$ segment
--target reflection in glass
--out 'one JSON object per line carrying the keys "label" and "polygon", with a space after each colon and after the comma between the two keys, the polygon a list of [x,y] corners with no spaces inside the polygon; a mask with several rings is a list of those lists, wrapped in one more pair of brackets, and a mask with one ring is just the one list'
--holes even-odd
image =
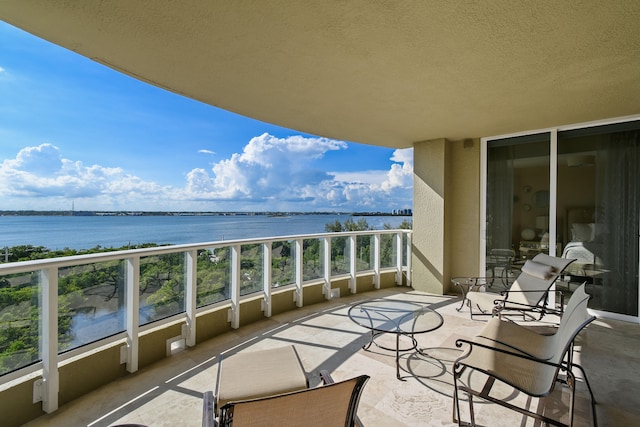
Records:
{"label": "reflection in glass", "polygon": [[4,374],[29,365],[40,360],[39,347],[40,326],[38,297],[40,286],[39,276],[36,272],[5,275],[0,276],[0,375]]}
{"label": "reflection in glass", "polygon": [[358,235],[356,238],[356,271],[358,272],[372,270],[374,261],[373,260],[374,255],[372,249],[374,246],[374,235]]}
{"label": "reflection in glass", "polygon": [[303,239],[303,281],[307,281],[317,279],[323,277],[323,273],[321,260],[322,254],[322,239]]}
{"label": "reflection in glass", "polygon": [[199,250],[198,255],[197,292],[197,307],[200,307],[230,299],[231,259],[229,246],[222,248],[214,248]]}
{"label": "reflection in glass", "polygon": [[245,295],[261,291],[263,287],[263,244],[248,244],[241,246],[240,273],[240,295]]}
{"label": "reflection in glass", "polygon": [[109,261],[62,268],[58,269],[58,309],[59,351],[63,352],[96,341],[125,330],[125,276],[124,261],[120,260]]}
{"label": "reflection in glass", "polygon": [[350,270],[350,238],[346,237],[331,237],[331,274],[334,275],[347,274]]}
{"label": "reflection in glass", "polygon": [[397,240],[395,234],[381,234],[380,237],[380,245],[381,268],[396,267],[397,259]]}
{"label": "reflection in glass", "polygon": [[149,256],[140,258],[140,290],[139,323],[142,325],[183,312],[185,308],[185,252]]}
{"label": "reflection in glass", "polygon": [[638,242],[640,205],[640,122],[631,122],[562,132],[558,134],[559,171],[558,176],[558,216],[564,218],[563,227],[558,230],[564,242],[562,256],[577,259],[569,266],[567,279],[570,283],[587,282],[587,291],[592,295],[588,305],[592,308],[633,316],[638,316]]}
{"label": "reflection in glass", "polygon": [[277,287],[295,283],[295,276],[296,272],[295,265],[295,241],[277,241],[272,243],[271,249],[272,271],[272,287]]}

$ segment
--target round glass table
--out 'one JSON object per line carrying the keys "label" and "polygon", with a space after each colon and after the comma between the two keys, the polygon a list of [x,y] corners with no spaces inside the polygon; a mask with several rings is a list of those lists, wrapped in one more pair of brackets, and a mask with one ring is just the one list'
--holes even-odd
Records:
{"label": "round glass table", "polygon": [[[350,307],[348,315],[353,322],[371,331],[370,342],[363,346],[363,350],[368,350],[372,344],[385,350],[396,351],[396,377],[401,380],[399,362],[400,352],[416,350],[421,353],[414,335],[429,332],[437,329],[442,326],[443,322],[442,316],[426,304],[408,301],[377,299],[357,303]],[[383,334],[396,334],[395,348],[384,347],[375,342],[375,338]],[[409,337],[411,344],[407,347],[400,348],[400,340],[401,336]]]}

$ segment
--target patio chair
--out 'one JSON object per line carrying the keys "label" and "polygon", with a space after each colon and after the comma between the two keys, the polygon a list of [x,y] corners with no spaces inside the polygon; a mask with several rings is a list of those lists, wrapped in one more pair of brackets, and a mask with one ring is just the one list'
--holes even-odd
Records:
{"label": "patio chair", "polygon": [[203,407],[203,427],[296,427],[300,426],[311,427],[342,427],[361,426],[356,414],[363,387],[370,377],[365,375],[339,382],[334,382],[327,371],[321,371],[320,375],[325,385],[300,391],[269,396],[256,399],[228,402],[220,408],[219,420],[214,419],[213,403],[215,399],[211,391],[205,392]]}
{"label": "patio chair", "polygon": [[293,345],[279,347],[256,351],[240,352],[227,357],[221,356],[218,361],[218,369],[215,393],[214,410],[216,414],[222,406],[228,402],[251,399],[307,389],[309,385],[307,377],[297,352]]}
{"label": "patio chair", "polygon": [[538,314],[540,320],[546,313],[556,313],[561,314],[563,305],[563,296],[560,292],[560,309],[549,308],[548,305],[550,288],[568,265],[575,260],[549,256],[545,254],[538,254],[531,260],[527,260],[521,268],[521,272],[509,288],[501,293],[484,292],[479,289],[473,290],[467,293],[466,297],[469,301],[470,315],[473,320],[473,306],[478,307],[482,315],[501,315],[507,312],[514,312],[522,314],[524,318],[532,313]]}
{"label": "patio chair", "polygon": [[[581,372],[590,394],[593,420],[596,426],[595,400],[584,369],[573,361],[574,340],[582,329],[596,318],[588,314],[587,307],[588,297],[582,284],[574,293],[570,299],[565,312],[555,333],[551,335],[543,335],[510,321],[497,318],[491,319],[473,340],[458,339],[455,344],[460,347],[465,344],[469,346],[466,353],[455,361],[453,366],[454,384],[453,421],[461,425],[475,425],[475,417],[473,403],[473,395],[485,400],[508,408],[546,423],[558,426],[569,426],[573,424],[576,378],[573,371],[575,367]],[[549,395],[554,389],[556,381],[561,381],[570,387],[569,413],[569,422],[565,424],[495,396],[491,396],[492,388],[497,380],[531,397],[543,397]],[[487,379],[482,387],[475,387],[461,383],[461,376],[467,368],[485,374]],[[468,394],[471,423],[463,423],[460,418],[460,407],[459,390]],[[565,379],[559,378],[560,373],[564,373]],[[468,375],[470,380],[479,377]]]}

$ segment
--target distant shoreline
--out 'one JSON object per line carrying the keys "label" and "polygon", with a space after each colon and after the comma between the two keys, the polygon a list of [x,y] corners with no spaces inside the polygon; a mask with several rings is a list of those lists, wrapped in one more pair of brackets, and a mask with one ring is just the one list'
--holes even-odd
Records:
{"label": "distant shoreline", "polygon": [[281,216],[304,215],[340,215],[363,216],[412,216],[412,212],[405,210],[401,213],[387,212],[326,212],[322,211],[318,212],[217,212],[185,212],[163,211],[47,211],[25,210],[5,210],[0,212],[0,216],[270,216],[274,217]]}

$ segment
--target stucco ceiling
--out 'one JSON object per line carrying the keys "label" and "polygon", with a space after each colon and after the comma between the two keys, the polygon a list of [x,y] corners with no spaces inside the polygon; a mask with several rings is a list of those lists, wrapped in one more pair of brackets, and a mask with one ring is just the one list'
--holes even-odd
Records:
{"label": "stucco ceiling", "polygon": [[640,113],[640,0],[537,1],[523,2],[510,0],[478,1],[271,0],[267,1],[159,0],[80,1],[76,0],[1,0],[0,19],[134,77],[197,100],[250,117],[308,133],[357,142],[393,147],[409,147],[415,142],[438,138],[458,139],[509,133]]}

